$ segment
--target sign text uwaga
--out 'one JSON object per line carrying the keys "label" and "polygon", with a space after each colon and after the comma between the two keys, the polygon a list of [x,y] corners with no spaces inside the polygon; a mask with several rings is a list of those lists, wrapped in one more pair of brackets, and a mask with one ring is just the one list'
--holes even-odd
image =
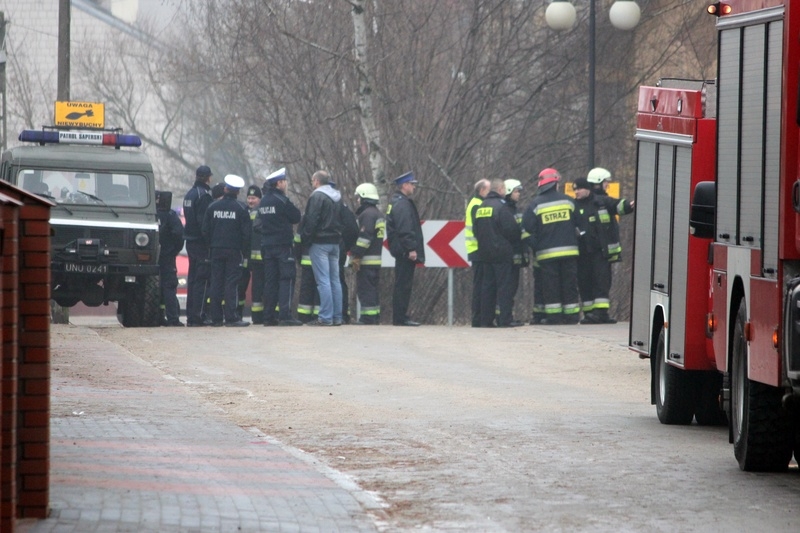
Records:
{"label": "sign text uwaga", "polygon": [[91,102],[74,102],[56,101],[55,106],[54,121],[56,126],[61,127],[71,127],[94,128],[102,129],[104,126],[104,104]]}

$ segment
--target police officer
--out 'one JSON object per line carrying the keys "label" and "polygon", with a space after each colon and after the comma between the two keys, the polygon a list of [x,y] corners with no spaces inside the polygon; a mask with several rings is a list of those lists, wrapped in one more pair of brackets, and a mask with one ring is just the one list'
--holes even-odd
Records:
{"label": "police officer", "polygon": [[493,327],[495,316],[495,307],[499,306],[498,327],[512,327],[520,324],[512,324],[513,284],[511,277],[514,251],[520,244],[520,228],[510,209],[506,207],[504,198],[506,190],[503,180],[494,178],[489,192],[479,208],[475,212],[473,224],[475,237],[478,241],[477,257],[483,264],[484,271],[481,292],[481,327]]}
{"label": "police officer", "polygon": [[355,190],[356,195],[360,198],[360,205],[356,212],[359,231],[355,245],[350,248],[351,260],[351,266],[356,275],[358,299],[361,307],[361,313],[356,325],[380,325],[380,284],[381,258],[386,224],[385,219],[377,205],[380,200],[377,189],[373,183],[362,183]]}
{"label": "police officer", "polygon": [[203,311],[203,306],[206,295],[207,284],[210,275],[209,246],[202,233],[202,226],[206,210],[212,201],[210,183],[212,175],[211,169],[206,164],[197,168],[195,182],[193,186],[186,194],[183,201],[183,210],[185,222],[184,235],[189,263],[187,279],[187,297],[186,304],[187,326],[191,327],[204,326]]}
{"label": "police officer", "polygon": [[[251,238],[250,255],[239,286],[239,307],[243,308],[247,285],[251,286],[251,319],[253,324],[263,324],[263,315],[264,269],[260,247],[261,236],[252,230]],[[247,191],[246,201],[252,225],[255,226],[260,201],[263,195],[259,186],[251,185]]]}
{"label": "police officer", "polygon": [[424,264],[425,260],[424,243],[421,227],[421,223],[417,208],[410,196],[414,193],[418,182],[414,177],[413,171],[400,176],[394,180],[397,189],[394,194],[387,209],[386,222],[387,238],[390,252],[395,259],[395,280],[393,292],[393,325],[400,326],[420,326],[418,322],[410,320],[407,313],[410,301],[414,271],[417,264]]}
{"label": "police officer", "polygon": [[224,180],[225,185],[223,197],[212,203],[206,211],[202,229],[211,249],[211,302],[210,313],[213,326],[223,326],[223,311],[226,327],[243,327],[251,325],[242,320],[237,311],[237,287],[240,279],[243,260],[249,253],[252,223],[247,210],[237,199],[238,193],[245,184],[243,178],[229,173]]}
{"label": "police officer", "polygon": [[472,304],[472,327],[480,327],[481,303],[481,296],[483,265],[477,258],[478,242],[474,235],[473,224],[475,211],[483,202],[490,189],[490,181],[486,179],[481,179],[475,183],[473,195],[467,205],[465,216],[465,245],[467,253],[467,257],[470,262],[473,273]]}
{"label": "police officer", "polygon": [[[286,195],[287,181],[285,167],[266,177],[264,194],[259,205],[255,228],[261,236],[261,249],[265,272],[264,307],[264,326],[299,326],[303,323],[292,318],[291,307],[296,271],[296,264],[292,249],[294,237],[293,226],[301,221],[301,212]],[[275,316],[276,305],[279,307],[279,316]]]}
{"label": "police officer", "polygon": [[538,193],[525,211],[523,217],[523,228],[529,233],[536,260],[540,264],[546,317],[540,324],[577,324],[580,318],[580,306],[577,286],[578,230],[574,201],[559,191],[557,187],[561,177],[557,170],[547,167],[539,174]]}
{"label": "police officer", "polygon": [[159,260],[159,266],[161,293],[161,306],[165,315],[162,325],[169,327],[173,326],[182,327],[185,325],[179,320],[180,308],[176,293],[178,284],[176,257],[184,246],[183,225],[177,213],[171,209],[172,193],[167,191],[156,191],[157,218],[159,226],[159,241],[160,245]]}

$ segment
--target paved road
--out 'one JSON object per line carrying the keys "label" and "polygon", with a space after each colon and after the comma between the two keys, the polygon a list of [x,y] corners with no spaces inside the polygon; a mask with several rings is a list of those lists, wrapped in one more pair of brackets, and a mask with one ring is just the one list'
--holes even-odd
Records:
{"label": "paved road", "polygon": [[626,349],[627,325],[597,326],[526,327],[509,330],[484,330],[454,327],[228,328],[126,330],[110,323],[93,327],[101,339],[154,367],[169,381],[179,383],[241,427],[258,431],[352,479],[381,504],[368,510],[379,530],[394,531],[723,531],[727,530],[800,531],[800,473],[795,467],[786,474],[749,474],[738,471],[724,428],[660,426],[650,403],[648,365]]}

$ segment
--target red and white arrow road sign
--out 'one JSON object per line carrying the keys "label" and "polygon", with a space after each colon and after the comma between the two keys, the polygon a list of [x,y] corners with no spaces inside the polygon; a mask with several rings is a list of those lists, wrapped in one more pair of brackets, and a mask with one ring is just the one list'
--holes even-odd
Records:
{"label": "red and white arrow road sign", "polygon": [[[468,267],[464,233],[465,224],[463,220],[450,221],[446,220],[428,220],[422,222],[422,229],[425,245],[426,267],[452,268],[464,268]],[[382,267],[394,267],[394,261],[388,250],[388,244],[385,240],[382,256]]]}

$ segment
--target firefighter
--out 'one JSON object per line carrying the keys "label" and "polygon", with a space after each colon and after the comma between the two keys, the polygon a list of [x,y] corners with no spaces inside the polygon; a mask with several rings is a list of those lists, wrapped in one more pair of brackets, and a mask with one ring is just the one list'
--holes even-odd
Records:
{"label": "firefighter", "polygon": [[[293,226],[301,221],[301,212],[286,195],[287,181],[285,167],[267,176],[265,183],[265,190],[260,203],[254,229],[261,235],[261,248],[265,274],[263,326],[301,326],[302,322],[292,318],[291,308],[296,272],[296,264],[292,249],[294,237]],[[276,305],[279,310],[279,316],[275,317]]]}
{"label": "firefighter", "polygon": [[575,214],[575,205],[572,199],[557,190],[561,177],[557,170],[549,167],[539,172],[538,193],[525,211],[523,217],[523,228],[529,233],[536,260],[540,266],[546,318],[541,321],[542,324],[577,324],[580,318],[580,306],[577,286],[578,240],[577,222]]}
{"label": "firefighter", "polygon": [[625,215],[634,212],[634,201],[629,201],[625,199],[614,199],[606,193],[613,175],[605,168],[597,167],[589,171],[585,182],[591,189],[593,201],[597,208],[598,238],[601,244],[606,264],[597,268],[599,280],[593,290],[593,306],[588,315],[584,312],[584,323],[616,323],[609,315],[610,303],[609,295],[613,278],[612,269],[612,264],[620,261],[622,252],[617,215]]}
{"label": "firefighter", "polygon": [[210,313],[213,326],[223,326],[223,313],[226,327],[245,327],[251,324],[242,320],[237,311],[237,289],[241,274],[242,263],[249,253],[251,237],[252,224],[248,211],[237,199],[238,193],[244,185],[244,180],[238,176],[230,174],[223,179],[225,184],[223,197],[211,204],[206,211],[202,228],[203,234],[209,243],[211,251],[211,302]]}
{"label": "firefighter", "polygon": [[470,199],[466,207],[465,220],[465,244],[467,253],[467,257],[470,262],[473,273],[473,282],[471,306],[471,323],[472,327],[480,327],[481,301],[481,293],[483,269],[483,265],[477,258],[478,242],[474,235],[473,226],[475,210],[481,205],[489,191],[491,183],[488,179],[481,179],[475,183],[473,195]]}
{"label": "firefighter", "polygon": [[361,314],[355,324],[360,325],[380,325],[380,283],[381,259],[385,229],[385,219],[377,205],[380,199],[377,188],[371,183],[362,183],[355,190],[356,194],[360,199],[360,205],[356,212],[359,230],[357,241],[350,251],[351,256],[350,265],[356,274],[357,294],[361,309]]}
{"label": "firefighter", "polygon": [[309,243],[304,244],[300,242],[300,234],[296,233],[294,238],[295,248],[295,260],[300,262],[300,286],[298,292],[297,318],[303,323],[307,323],[318,320],[319,306],[320,302],[310,258],[309,251]]}
{"label": "firefighter", "polygon": [[393,291],[393,326],[420,326],[418,322],[412,321],[407,315],[413,283],[413,276],[417,265],[424,265],[425,259],[424,242],[419,214],[415,204],[410,197],[414,192],[418,183],[414,176],[413,172],[408,172],[393,180],[397,189],[391,199],[386,215],[386,223],[387,239],[390,252],[395,259],[395,281]]}
{"label": "firefighter", "polygon": [[506,190],[503,180],[494,178],[491,183],[490,190],[480,207],[476,210],[473,223],[474,233],[478,241],[477,257],[483,264],[484,268],[481,292],[481,327],[493,327],[496,304],[500,310],[497,320],[497,327],[513,327],[520,324],[514,324],[512,316],[513,306],[513,291],[512,270],[514,250],[520,243],[520,227],[510,209],[506,207],[504,198]]}
{"label": "firefighter", "polygon": [[[248,281],[251,288],[251,305],[250,310],[252,323],[258,325],[263,324],[263,316],[264,306],[263,302],[264,282],[264,269],[260,244],[261,236],[252,230],[250,252],[242,282],[239,286],[239,298],[240,308],[245,305],[245,297]],[[248,188],[246,199],[251,222],[254,228],[258,212],[258,206],[263,195],[261,189],[257,186],[253,185]]]}
{"label": "firefighter", "polygon": [[[522,213],[518,208],[518,203],[523,189],[520,180],[510,179],[504,182],[506,190],[505,204],[514,216],[520,230],[520,241],[514,245],[514,253],[512,263],[511,279],[512,287],[512,310],[513,308],[513,301],[518,291],[520,275],[522,268],[527,267],[529,263],[528,256],[525,252],[530,235],[522,229]],[[512,319],[512,324],[519,327],[522,323]]]}
{"label": "firefighter", "polygon": [[605,243],[601,236],[599,217],[599,210],[602,206],[591,190],[591,186],[586,178],[579,178],[574,181],[575,202],[578,218],[580,235],[579,244],[580,260],[578,264],[578,286],[581,299],[581,307],[584,317],[580,324],[613,323],[608,314],[609,294],[611,275],[610,263],[606,260]]}
{"label": "firefighter", "polygon": [[176,293],[178,285],[176,258],[184,246],[183,225],[177,213],[171,209],[172,193],[165,191],[156,191],[157,218],[159,227],[159,241],[160,245],[159,258],[159,270],[161,290],[161,307],[164,313],[161,322],[162,326],[175,327],[182,327],[185,325],[179,320],[180,308]]}

